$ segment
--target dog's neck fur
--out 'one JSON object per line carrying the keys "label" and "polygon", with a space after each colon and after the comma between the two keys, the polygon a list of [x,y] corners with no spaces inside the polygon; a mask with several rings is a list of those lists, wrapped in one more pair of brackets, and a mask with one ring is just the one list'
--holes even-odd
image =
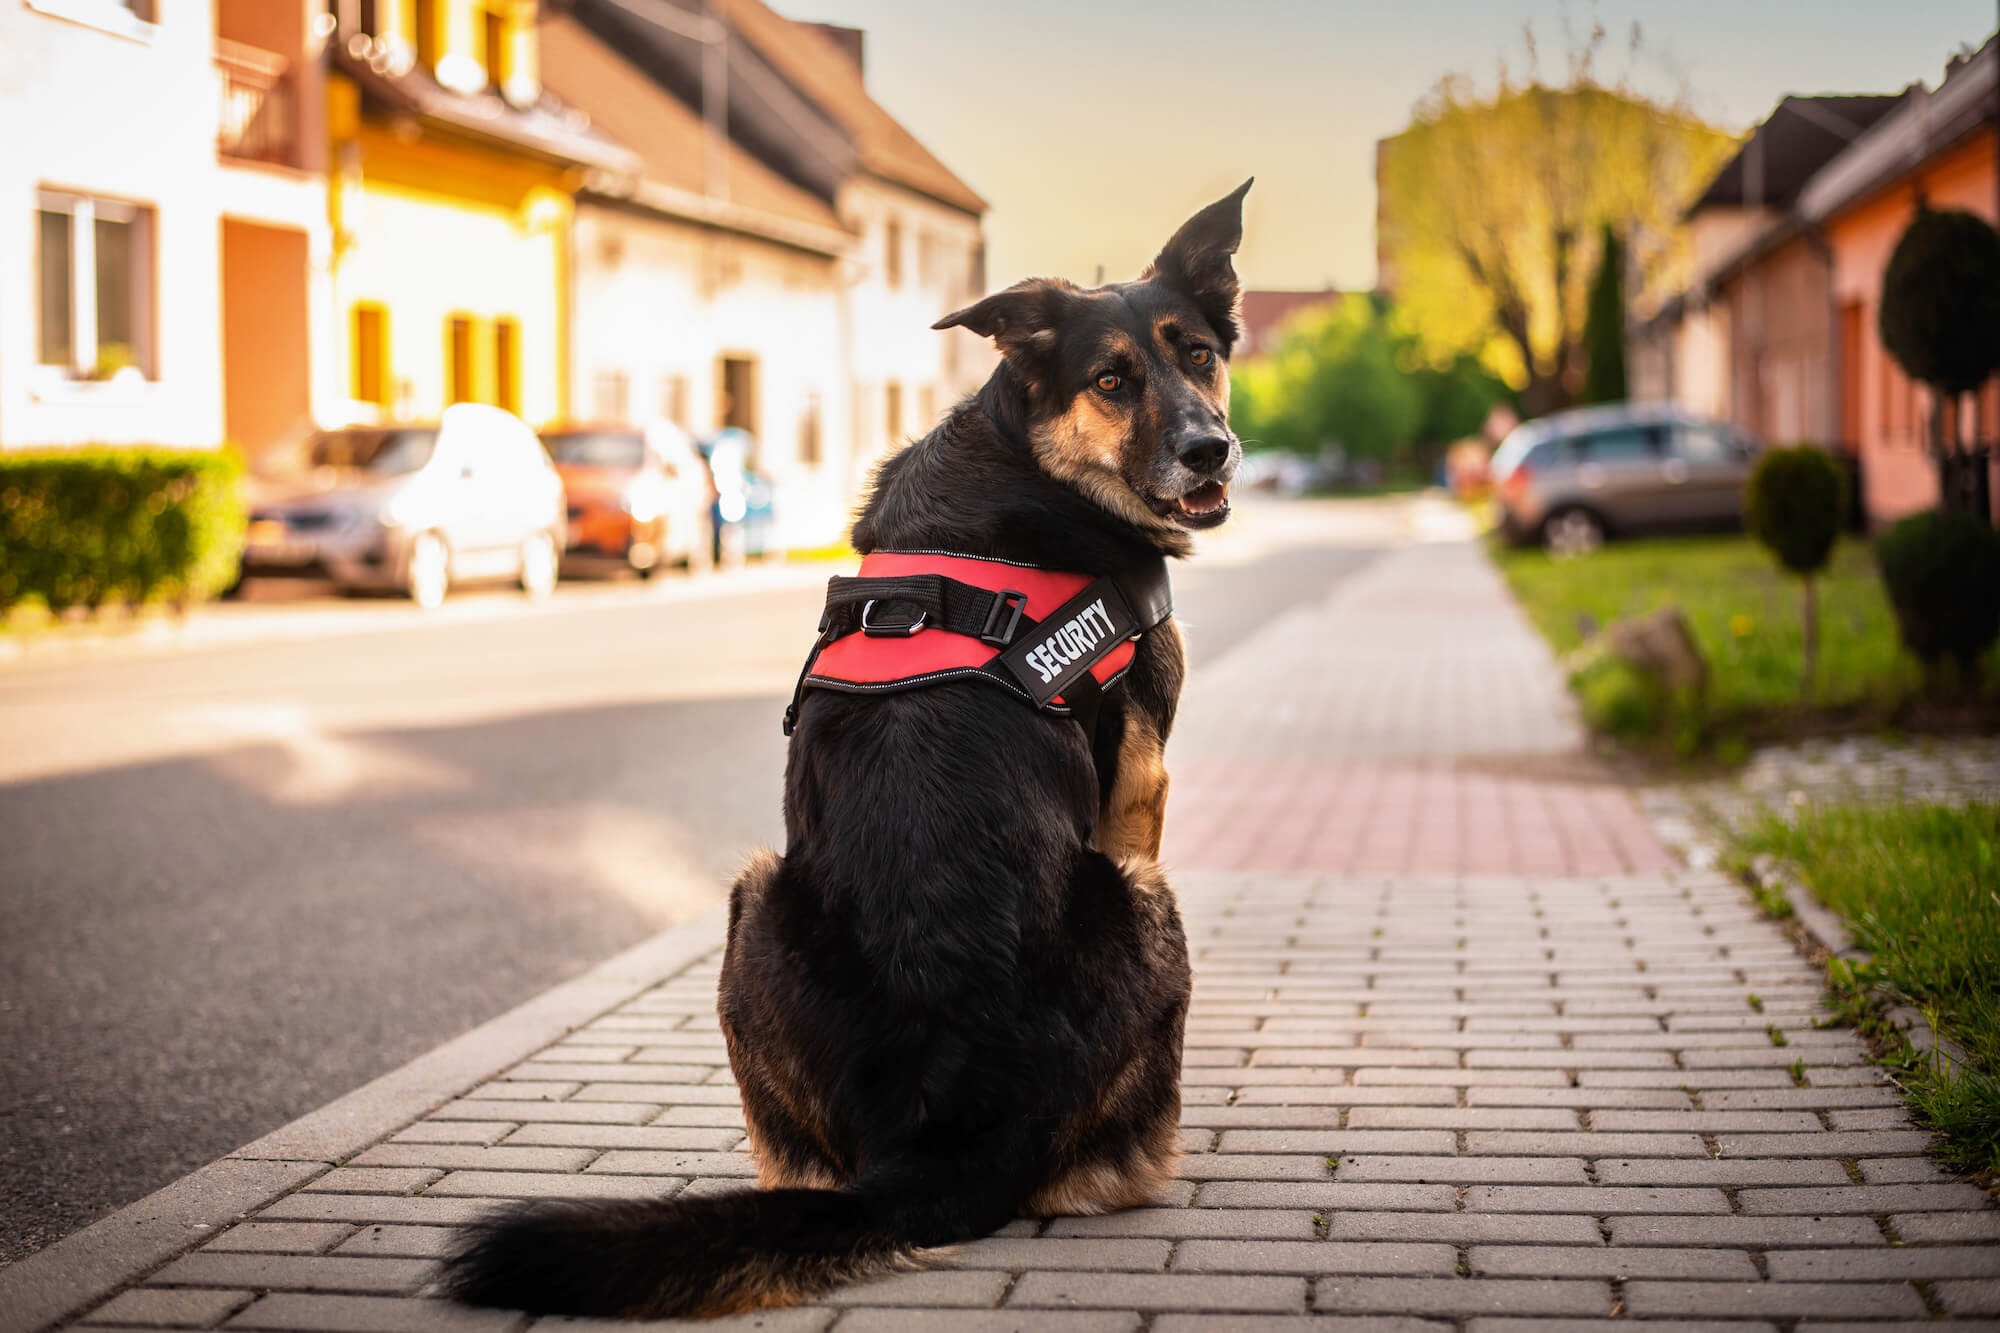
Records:
{"label": "dog's neck fur", "polygon": [[1122,573],[1162,555],[1181,556],[1189,552],[1189,538],[1177,531],[1143,531],[1044,471],[1035,460],[1028,438],[1028,389],[1004,360],[979,391],[961,402],[935,430],[885,461],[876,472],[870,497],[852,528],[851,540],[856,550],[945,550],[1025,562],[1049,568],[1102,575]]}

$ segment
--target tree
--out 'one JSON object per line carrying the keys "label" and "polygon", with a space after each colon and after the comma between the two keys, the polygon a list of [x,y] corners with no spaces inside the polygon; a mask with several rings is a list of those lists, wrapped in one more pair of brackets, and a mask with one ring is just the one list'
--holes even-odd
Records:
{"label": "tree", "polygon": [[1747,481],[1744,507],[1745,525],[1754,538],[1772,552],[1782,566],[1802,580],[1803,695],[1810,692],[1816,669],[1818,636],[1814,577],[1827,566],[1846,513],[1846,473],[1827,452],[1812,446],[1766,450]]}
{"label": "tree", "polygon": [[1233,376],[1232,417],[1238,433],[1253,444],[1315,455],[1328,445],[1338,445],[1349,458],[1385,461],[1415,440],[1426,410],[1419,389],[1403,366],[1408,340],[1393,329],[1385,312],[1369,296],[1351,295],[1301,314],[1268,355],[1238,368]]}
{"label": "tree", "polygon": [[1602,224],[1599,262],[1589,295],[1583,342],[1587,363],[1583,401],[1589,404],[1622,401],[1628,397],[1625,356],[1624,247],[1611,223]]}
{"label": "tree", "polygon": [[[1433,358],[1464,351],[1482,356],[1521,390],[1524,410],[1536,415],[1568,404],[1582,387],[1581,340],[1588,276],[1605,223],[1627,239],[1677,237],[1679,213],[1733,150],[1736,140],[1677,105],[1664,105],[1597,78],[1594,66],[1605,36],[1600,26],[1571,58],[1562,86],[1502,74],[1496,92],[1482,96],[1465,75],[1448,76],[1420,103],[1407,130],[1380,145],[1378,164],[1384,279]],[[1645,281],[1676,258],[1664,239],[1632,248],[1636,277]]]}
{"label": "tree", "polygon": [[[2000,233],[1974,214],[1921,207],[1896,246],[1884,274],[1877,326],[1884,346],[1910,376],[1931,386],[1937,401],[1932,423],[1932,450],[1947,477],[1954,463],[1945,428],[1957,424],[1959,396],[1976,391],[2000,364]],[[1956,485],[1942,487],[1947,508],[1966,499]]]}

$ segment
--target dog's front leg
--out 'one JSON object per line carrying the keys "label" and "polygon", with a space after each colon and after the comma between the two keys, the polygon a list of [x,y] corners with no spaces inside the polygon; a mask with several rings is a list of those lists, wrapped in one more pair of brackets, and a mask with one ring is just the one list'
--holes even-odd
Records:
{"label": "dog's front leg", "polygon": [[1125,713],[1124,733],[1120,743],[1115,780],[1098,819],[1097,846],[1116,862],[1132,858],[1157,859],[1161,846],[1169,778],[1164,766],[1164,744],[1153,721],[1136,709]]}

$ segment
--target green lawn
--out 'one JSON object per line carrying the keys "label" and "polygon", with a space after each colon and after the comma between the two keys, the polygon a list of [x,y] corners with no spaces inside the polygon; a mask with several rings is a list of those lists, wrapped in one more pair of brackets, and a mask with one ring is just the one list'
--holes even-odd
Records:
{"label": "green lawn", "polygon": [[1701,716],[1672,718],[1662,701],[1646,698],[1640,684],[1615,664],[1593,669],[1575,682],[1588,718],[1601,729],[1639,739],[1674,740],[1684,752],[1718,736],[1773,733],[1803,713],[1854,714],[1858,720],[1883,720],[1921,685],[1921,668],[1900,646],[1894,618],[1866,543],[1843,539],[1826,574],[1819,579],[1820,661],[1813,692],[1801,698],[1802,638],[1800,585],[1748,538],[1740,535],[1617,542],[1584,557],[1557,561],[1538,549],[1495,548],[1495,561],[1532,619],[1561,654],[1577,647],[1585,636],[1579,618],[1586,615],[1600,625],[1673,603],[1684,612],[1712,673],[1709,697]]}
{"label": "green lawn", "polygon": [[1816,895],[1843,918],[1873,961],[1856,977],[1836,965],[1835,985],[1864,1010],[1866,991],[1881,986],[1931,1016],[1936,1027],[1965,1050],[1971,1067],[1948,1079],[1935,1060],[1903,1050],[1891,1058],[1916,1110],[1948,1138],[1947,1157],[1966,1169],[2000,1171],[2000,886],[2000,800],[1983,800],[1960,808],[1932,805],[1833,805],[1804,807],[1789,821],[1770,815],[1736,836],[1742,852],[1772,854],[1791,866]]}

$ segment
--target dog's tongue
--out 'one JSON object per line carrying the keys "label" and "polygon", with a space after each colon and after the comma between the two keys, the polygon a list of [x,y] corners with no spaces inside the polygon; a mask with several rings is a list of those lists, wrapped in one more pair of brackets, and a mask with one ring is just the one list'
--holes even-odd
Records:
{"label": "dog's tongue", "polygon": [[1226,501],[1227,492],[1224,484],[1211,482],[1181,496],[1181,504],[1188,511],[1196,514],[1211,512],[1221,507]]}

